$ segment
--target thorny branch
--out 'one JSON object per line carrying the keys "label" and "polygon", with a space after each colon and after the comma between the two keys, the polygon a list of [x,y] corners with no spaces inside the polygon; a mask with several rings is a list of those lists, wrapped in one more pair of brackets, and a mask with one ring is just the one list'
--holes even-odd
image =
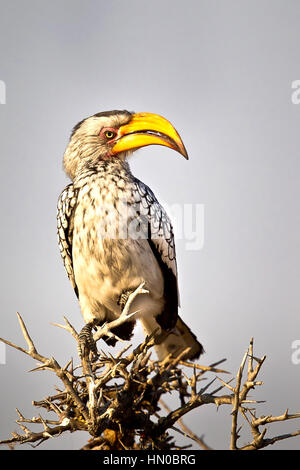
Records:
{"label": "thorny branch", "polygon": [[[265,356],[260,359],[253,355],[253,339],[243,358],[235,379],[235,385],[231,384],[233,379],[225,381],[218,375],[228,373],[218,367],[224,359],[208,366],[199,365],[170,356],[161,362],[151,360],[152,336],[148,337],[130,353],[130,343],[114,356],[103,353],[94,361],[91,356],[81,359],[76,367],[71,359],[63,368],[53,357],[48,358],[39,353],[29,334],[24,322],[18,313],[19,323],[27,345],[27,349],[18,346],[7,340],[0,338],[2,342],[30,356],[40,363],[33,371],[49,370],[55,373],[64,386],[57,393],[39,401],[32,401],[35,407],[44,409],[45,413],[54,412],[57,419],[44,418],[40,415],[26,419],[17,408],[18,417],[16,421],[23,433],[12,433],[12,437],[1,441],[0,443],[11,445],[29,443],[35,447],[50,438],[57,437],[66,432],[88,431],[92,437],[83,449],[125,450],[130,449],[180,449],[171,433],[179,433],[206,450],[212,449],[200,435],[200,437],[183,423],[182,418],[192,410],[210,404],[217,406],[227,405],[231,407],[232,420],[230,446],[231,450],[255,450],[264,448],[279,441],[300,435],[300,430],[267,438],[267,426],[275,422],[286,421],[300,418],[300,413],[289,414],[287,410],[280,416],[257,416],[256,405],[261,402],[248,398],[249,391],[263,384],[257,377],[265,360]],[[239,419],[243,419],[250,430],[250,440],[246,445],[238,446],[240,428],[237,427]],[[118,325],[132,317],[130,306],[136,294],[145,293],[142,284],[130,299],[118,321]],[[108,334],[117,325],[112,321],[97,330],[96,339]],[[162,398],[169,393],[178,398],[178,406],[172,411]],[[68,330],[78,343],[78,333],[65,317],[65,325],[56,325]],[[36,433],[27,426],[38,425],[43,428]],[[214,378],[202,386],[207,374],[212,374]],[[221,383],[215,388],[211,387],[216,379]],[[245,367],[248,360],[248,365],[245,377]],[[205,431],[205,422],[200,424]],[[252,408],[246,407],[250,403]]]}

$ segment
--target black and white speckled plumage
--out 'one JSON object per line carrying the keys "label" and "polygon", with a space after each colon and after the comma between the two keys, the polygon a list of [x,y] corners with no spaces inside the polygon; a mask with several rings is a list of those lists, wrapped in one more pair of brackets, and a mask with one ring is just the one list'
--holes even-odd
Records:
{"label": "black and white speckled plumage", "polygon": [[[157,350],[160,359],[178,348],[173,345],[186,335],[188,342],[194,341],[198,344],[195,337],[178,317],[179,296],[178,292],[176,259],[173,229],[168,216],[151,191],[147,186],[132,175],[125,155],[118,155],[108,159],[104,158],[94,133],[102,125],[122,125],[130,119],[130,113],[124,112],[99,113],[99,114],[80,122],[73,130],[70,142],[65,154],[64,163],[66,171],[74,181],[62,191],[58,201],[57,227],[60,250],[67,274],[79,300],[84,319],[87,324],[96,318],[99,322],[110,321],[118,317],[121,312],[119,300],[124,291],[133,290],[144,280],[150,293],[136,297],[132,309],[140,311],[139,318],[148,334],[159,325],[162,333]],[[117,335],[127,340],[130,336],[135,322],[127,323],[118,328]],[[194,356],[199,355],[199,348],[195,346]],[[187,347],[187,342],[183,341],[179,348]]]}
{"label": "black and white speckled plumage", "polygon": [[74,276],[72,260],[72,248],[74,211],[77,201],[77,196],[78,190],[74,190],[73,184],[69,184],[62,192],[59,197],[57,207],[57,232],[60,251],[67,274],[78,298],[78,290]]}

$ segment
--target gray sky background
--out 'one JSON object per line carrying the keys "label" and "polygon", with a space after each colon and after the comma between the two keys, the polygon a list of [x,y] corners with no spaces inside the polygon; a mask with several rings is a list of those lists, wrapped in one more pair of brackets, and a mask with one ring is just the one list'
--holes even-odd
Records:
{"label": "gray sky background", "polygon": [[[180,132],[190,156],[188,162],[171,150],[156,146],[140,150],[130,161],[134,174],[151,187],[160,201],[170,204],[205,204],[205,239],[203,250],[186,250],[186,240],[176,241],[183,317],[204,344],[206,352],[201,361],[205,365],[227,357],[226,369],[235,372],[253,335],[256,356],[268,355],[261,377],[266,384],[255,392],[256,398],[268,400],[258,407],[262,414],[280,414],[288,407],[291,412],[300,411],[299,389],[300,366],[292,363],[292,342],[300,337],[299,318],[300,296],[299,136],[300,106],[292,103],[292,81],[299,79],[300,5],[296,0],[217,1],[213,0],[90,1],[0,0],[0,79],[6,83],[6,104],[0,105],[1,211],[1,336],[23,345],[15,312],[21,313],[42,354],[54,355],[64,364],[76,351],[72,337],[49,322],[60,322],[65,314],[78,330],[83,324],[79,308],[61,261],[56,239],[56,201],[67,180],[62,170],[62,156],[72,127],[82,118],[103,110],[120,109],[158,113],[168,118]],[[16,406],[27,416],[39,413],[31,407],[31,399],[41,400],[58,381],[49,373],[27,373],[36,363],[18,352],[7,348],[6,365],[0,365],[1,397],[0,420],[0,439],[16,429]],[[231,422],[230,407],[217,410],[207,406],[192,413],[185,422],[214,448],[228,448]],[[80,448],[89,436],[77,434],[46,442],[41,448]],[[299,421],[270,427],[269,436],[300,428]],[[279,444],[276,448],[300,448],[299,438]],[[137,329],[136,341],[142,338]],[[246,442],[247,434],[240,441]]]}

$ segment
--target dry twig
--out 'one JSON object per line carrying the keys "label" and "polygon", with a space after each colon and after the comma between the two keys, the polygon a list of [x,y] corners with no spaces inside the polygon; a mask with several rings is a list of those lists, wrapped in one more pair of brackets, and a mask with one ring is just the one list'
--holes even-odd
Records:
{"label": "dry twig", "polygon": [[[215,374],[228,373],[216,367],[225,360],[205,366],[170,357],[161,362],[151,360],[152,337],[148,337],[130,353],[128,345],[114,357],[103,352],[97,360],[93,361],[91,357],[81,358],[79,366],[74,366],[72,359],[63,367],[52,357],[48,358],[39,353],[20,315],[17,315],[28,349],[18,346],[11,342],[0,338],[5,343],[37,360],[40,364],[32,370],[49,370],[55,373],[63,385],[63,389],[39,401],[33,401],[34,406],[56,414],[57,419],[48,419],[41,416],[26,419],[17,408],[18,417],[17,422],[23,433],[12,433],[12,437],[1,441],[0,443],[9,445],[29,443],[39,445],[46,440],[60,435],[66,432],[89,431],[91,438],[85,449],[179,449],[169,431],[174,430],[196,443],[203,449],[212,449],[206,443],[183,423],[182,418],[193,409],[210,404],[215,406],[228,405],[232,407],[232,420],[230,449],[253,450],[264,448],[279,441],[299,435],[300,431],[266,438],[267,426],[277,422],[300,418],[300,413],[289,414],[288,411],[279,416],[263,416],[257,417],[255,409],[246,407],[251,402],[255,407],[258,402],[248,398],[249,391],[263,384],[256,379],[266,358],[257,359],[253,354],[253,341],[252,339],[237,374],[235,386],[230,385],[233,379],[226,382]],[[239,416],[243,417],[251,432],[252,438],[245,446],[238,447],[239,432],[238,425]],[[161,398],[170,393],[178,397],[179,405],[171,411]],[[96,339],[108,334],[117,325],[114,321],[97,330]],[[78,333],[65,317],[65,325],[57,325],[68,331],[78,343]],[[129,312],[131,297],[124,313],[118,320],[118,325],[132,317]],[[214,376],[205,386],[199,387],[205,373]],[[43,426],[41,431],[33,432],[27,425]],[[216,379],[221,383],[216,389],[211,388]],[[248,364],[246,380],[243,379],[247,358]],[[161,404],[167,413],[162,413]],[[205,422],[200,424],[205,431]],[[141,284],[139,293],[144,289]]]}

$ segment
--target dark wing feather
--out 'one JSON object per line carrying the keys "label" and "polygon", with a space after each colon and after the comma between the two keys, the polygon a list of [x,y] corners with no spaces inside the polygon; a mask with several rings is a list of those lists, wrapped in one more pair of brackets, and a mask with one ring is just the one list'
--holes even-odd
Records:
{"label": "dark wing feather", "polygon": [[78,190],[73,188],[73,184],[69,184],[62,192],[59,197],[57,207],[57,232],[60,251],[67,274],[78,298],[78,289],[76,284],[73,270],[72,253],[73,220],[74,209],[77,203],[77,198]]}
{"label": "dark wing feather", "polygon": [[165,210],[159,203],[150,188],[136,178],[134,184],[135,202],[140,205],[140,213],[147,218],[148,224],[148,240],[153,253],[161,269],[164,279],[164,287],[165,309],[156,319],[159,325],[165,330],[170,330],[175,326],[178,315],[179,298],[177,274],[177,268],[174,236],[172,224]]}

